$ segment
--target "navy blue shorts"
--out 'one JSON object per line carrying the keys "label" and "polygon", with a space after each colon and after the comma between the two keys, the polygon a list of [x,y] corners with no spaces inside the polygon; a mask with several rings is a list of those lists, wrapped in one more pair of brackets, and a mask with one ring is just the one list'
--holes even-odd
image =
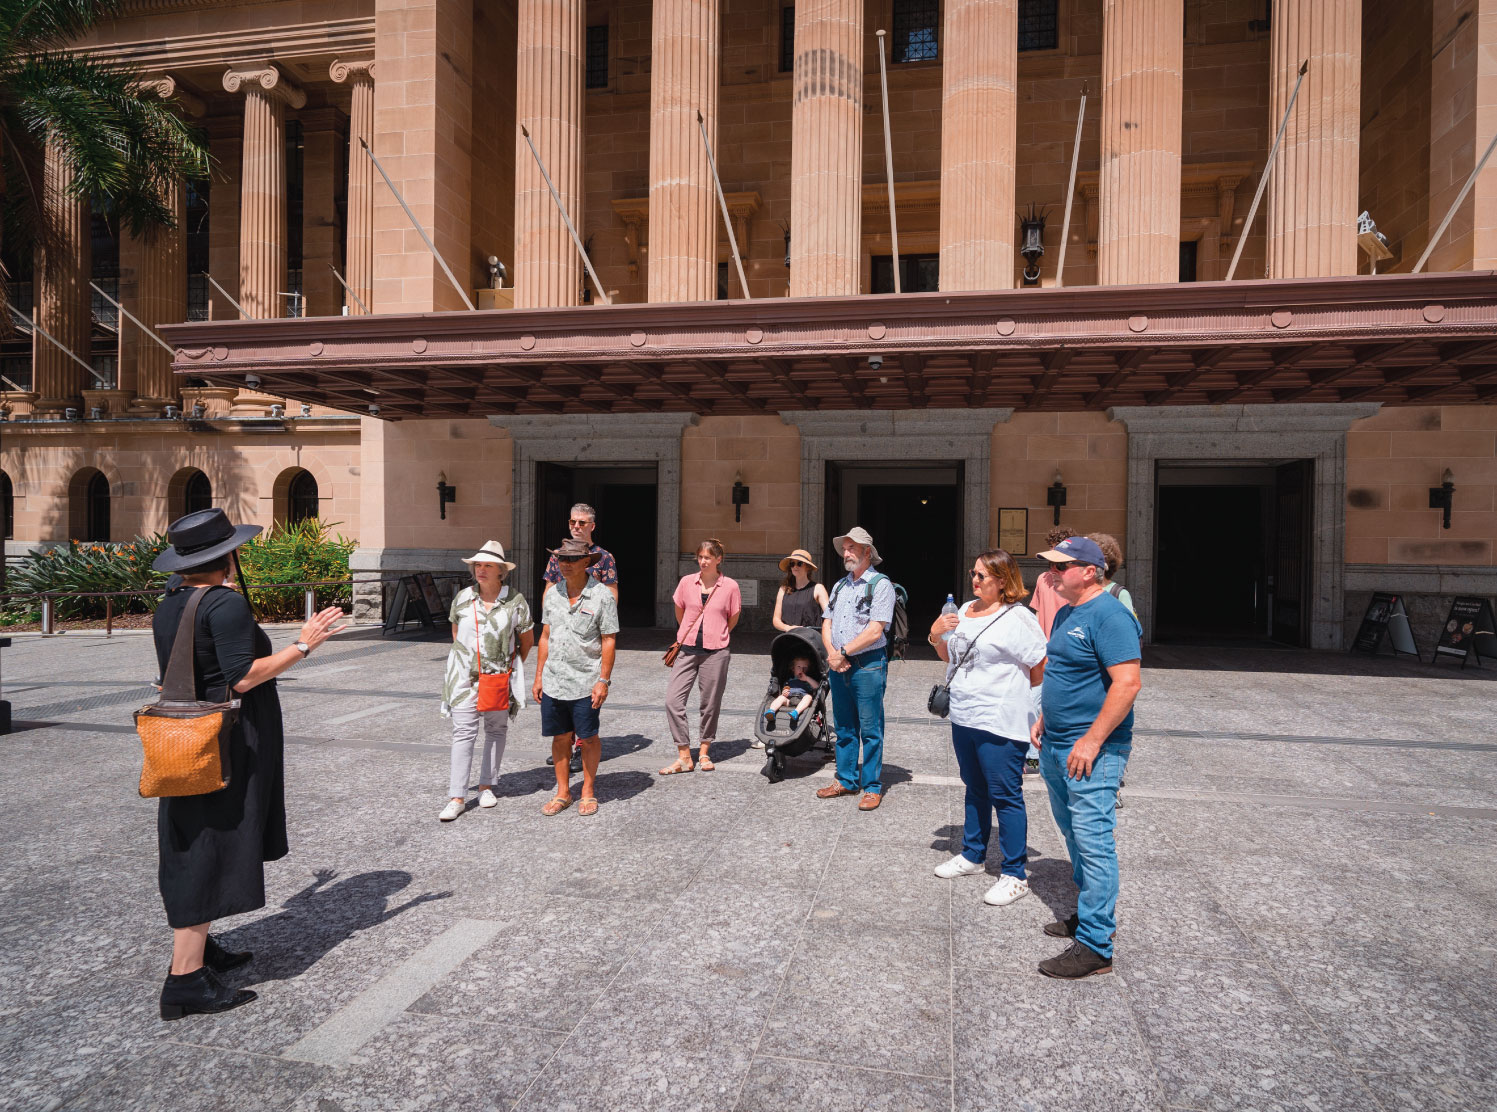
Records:
{"label": "navy blue shorts", "polygon": [[600,734],[600,711],[592,706],[590,697],[571,700],[555,699],[543,692],[541,700],[542,734],[553,737],[570,733],[575,735],[577,739],[586,739]]}

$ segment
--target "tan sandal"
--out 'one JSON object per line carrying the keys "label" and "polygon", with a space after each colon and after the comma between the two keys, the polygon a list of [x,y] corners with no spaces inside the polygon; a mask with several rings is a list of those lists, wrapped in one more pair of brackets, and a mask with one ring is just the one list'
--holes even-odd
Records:
{"label": "tan sandal", "polygon": [[586,817],[591,816],[596,814],[598,809],[598,800],[594,797],[584,797],[579,803],[577,812],[579,816]]}
{"label": "tan sandal", "polygon": [[698,769],[702,771],[711,771],[715,770],[715,764],[706,753],[702,753],[698,759]]}
{"label": "tan sandal", "polygon": [[678,758],[675,762],[668,766],[659,770],[659,775],[665,776],[693,772],[695,767],[689,760],[685,762]]}
{"label": "tan sandal", "polygon": [[548,816],[554,816],[559,814],[572,805],[573,799],[566,797],[556,796],[543,806],[542,811],[543,815]]}

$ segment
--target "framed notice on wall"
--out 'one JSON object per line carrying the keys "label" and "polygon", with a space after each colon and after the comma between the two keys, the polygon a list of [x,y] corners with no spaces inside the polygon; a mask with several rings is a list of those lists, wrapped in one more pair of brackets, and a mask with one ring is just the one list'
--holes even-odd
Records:
{"label": "framed notice on wall", "polygon": [[1000,508],[998,519],[998,547],[1017,557],[1025,555],[1028,547],[1027,520],[1028,514],[1027,508]]}

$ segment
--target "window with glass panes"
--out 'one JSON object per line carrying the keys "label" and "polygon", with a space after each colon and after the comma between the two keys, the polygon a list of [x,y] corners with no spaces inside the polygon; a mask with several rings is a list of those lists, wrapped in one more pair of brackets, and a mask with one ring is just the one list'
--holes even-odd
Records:
{"label": "window with glass panes", "polygon": [[[900,254],[901,293],[905,293],[938,291],[939,253],[921,254]],[[894,293],[892,255],[876,255],[871,258],[871,293]]]}
{"label": "window with glass panes", "polygon": [[295,475],[288,486],[287,497],[287,516],[289,524],[294,524],[303,520],[317,518],[319,514],[319,497],[318,486],[314,476],[305,469]]}
{"label": "window with glass panes", "polygon": [[892,26],[892,62],[903,63],[936,59],[938,54],[938,31],[939,9],[938,0],[894,0]]}
{"label": "window with glass panes", "polygon": [[1018,0],[1018,48],[1019,52],[1052,49],[1058,48],[1058,0]]}
{"label": "window with glass panes", "polygon": [[607,24],[587,27],[586,40],[586,87],[590,89],[603,89],[609,86],[609,28]]}

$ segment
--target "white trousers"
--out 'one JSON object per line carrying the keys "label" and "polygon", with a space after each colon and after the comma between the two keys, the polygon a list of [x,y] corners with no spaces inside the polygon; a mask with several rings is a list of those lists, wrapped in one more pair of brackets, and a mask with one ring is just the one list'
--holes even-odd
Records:
{"label": "white trousers", "polygon": [[453,731],[449,794],[449,798],[466,798],[473,752],[481,724],[484,733],[479,784],[494,784],[499,773],[507,737],[508,711],[479,712],[471,705],[453,708],[451,715]]}

